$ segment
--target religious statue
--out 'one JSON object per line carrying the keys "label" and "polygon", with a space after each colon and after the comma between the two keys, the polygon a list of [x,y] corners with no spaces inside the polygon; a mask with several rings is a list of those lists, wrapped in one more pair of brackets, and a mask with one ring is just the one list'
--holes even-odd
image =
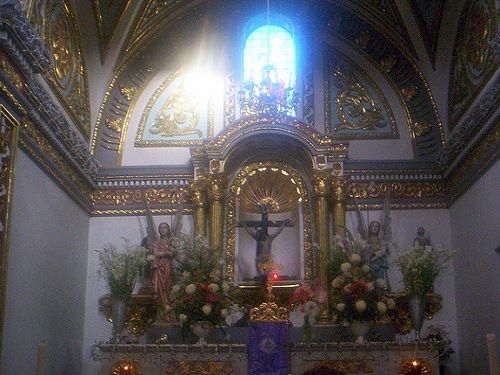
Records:
{"label": "religious statue", "polygon": [[382,222],[378,221],[371,221],[367,228],[358,206],[357,212],[358,216],[358,228],[361,238],[366,240],[367,246],[362,256],[363,260],[369,264],[372,273],[375,278],[379,278],[385,281],[386,287],[390,292],[390,284],[388,276],[388,272],[389,264],[388,260],[390,253],[390,243],[392,239],[389,196],[389,189],[385,196],[382,217]]}
{"label": "religious statue", "polygon": [[[270,263],[272,260],[271,252],[273,240],[279,235],[286,226],[292,226],[291,220],[287,219],[283,221],[268,221],[268,213],[264,211],[262,214],[262,220],[259,222],[248,221],[239,223],[256,242],[256,252],[255,263],[257,272],[260,277],[264,277],[267,276],[267,271],[261,266]],[[269,234],[268,227],[276,227],[279,229],[273,234]],[[253,230],[248,226],[253,225]]]}
{"label": "religious statue", "polygon": [[147,243],[147,247],[150,254],[147,259],[151,261],[152,281],[153,288],[161,307],[165,306],[169,302],[171,289],[174,283],[174,269],[173,265],[175,257],[177,253],[174,243],[174,237],[177,237],[180,233],[182,214],[182,197],[175,220],[173,231],[169,224],[165,222],[160,223],[158,227],[158,234],[157,234],[148,201],[146,201],[147,229],[148,234]]}
{"label": "religious statue", "polygon": [[424,227],[419,227],[417,231],[417,236],[414,240],[414,246],[415,248],[419,247],[424,248],[427,246],[431,246],[431,243],[429,235],[427,235],[426,236]]}

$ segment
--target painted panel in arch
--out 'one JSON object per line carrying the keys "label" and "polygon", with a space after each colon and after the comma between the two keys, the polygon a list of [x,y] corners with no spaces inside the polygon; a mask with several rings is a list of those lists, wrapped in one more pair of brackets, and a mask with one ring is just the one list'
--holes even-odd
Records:
{"label": "painted panel in arch", "polygon": [[189,84],[186,75],[182,73],[174,73],[166,79],[156,91],[148,103],[140,122],[135,141],[135,146],[169,146],[180,147],[201,144],[203,139],[213,135],[210,126],[208,98],[197,95],[187,88]]}
{"label": "painted panel in arch", "polygon": [[1,104],[0,106],[0,350],[2,341],[2,327],[5,302],[5,289],[7,273],[7,256],[9,217],[9,208],[11,200],[11,194],[13,181],[15,156],[15,151],[17,147],[17,139],[18,127],[15,120]]}
{"label": "painted panel in arch", "polygon": [[340,139],[366,139],[397,138],[399,135],[392,111],[385,97],[374,81],[359,67],[352,61],[343,55],[336,53],[327,57],[326,67],[327,91],[325,106],[328,106],[329,124],[327,128],[331,128],[333,134]]}
{"label": "painted panel in arch", "polygon": [[497,14],[500,14],[494,0],[473,0],[468,3],[461,16],[454,48],[449,89],[449,125],[450,131],[454,128],[467,108],[474,100],[484,87],[496,70],[500,61],[500,54],[498,54],[499,34]]}

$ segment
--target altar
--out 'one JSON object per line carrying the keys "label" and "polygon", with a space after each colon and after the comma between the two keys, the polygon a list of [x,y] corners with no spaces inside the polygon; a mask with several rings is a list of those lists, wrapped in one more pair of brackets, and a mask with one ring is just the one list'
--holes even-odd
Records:
{"label": "altar", "polygon": [[[102,344],[93,347],[93,357],[101,363],[99,375],[116,374],[141,374],[145,375],[176,374],[182,375],[193,374],[220,375],[226,374],[239,375],[247,375],[249,366],[246,344],[236,343],[202,345],[184,344],[129,344]],[[401,343],[393,342],[368,342],[364,344],[357,344],[350,342],[297,342],[288,344],[289,374],[300,375],[311,369],[321,366],[339,370],[347,374],[369,374],[378,375],[414,373],[412,367],[426,374],[439,374],[438,355],[432,343],[427,342]],[[131,371],[125,372],[125,367]]]}

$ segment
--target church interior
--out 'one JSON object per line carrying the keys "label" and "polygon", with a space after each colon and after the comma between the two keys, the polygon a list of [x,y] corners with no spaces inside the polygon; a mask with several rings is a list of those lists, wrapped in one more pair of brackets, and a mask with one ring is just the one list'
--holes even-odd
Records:
{"label": "church interior", "polygon": [[[185,374],[313,374],[313,368],[330,365],[330,373],[500,375],[500,163],[500,2],[493,0],[139,0],[1,0],[0,11],[0,373],[4,375]],[[129,250],[145,252],[125,302],[121,329],[109,274],[103,275],[105,251]],[[360,296],[350,311],[353,291],[342,284],[357,268],[372,277],[356,284],[371,296],[380,287],[368,333],[355,333],[355,319],[370,308]],[[403,256],[407,252],[432,259],[433,281],[424,293],[411,293]],[[200,321],[190,309],[196,285],[210,291],[212,300],[197,311],[207,317],[226,302],[212,322],[223,323],[223,330],[212,328],[206,339],[182,322]],[[185,281],[202,273],[182,266],[189,261],[189,250],[213,268],[201,285]],[[437,260],[443,249],[451,250],[446,264]],[[431,329],[439,329],[440,340],[431,342]],[[317,309],[310,315],[296,306]],[[422,307],[412,304],[414,294]]]}

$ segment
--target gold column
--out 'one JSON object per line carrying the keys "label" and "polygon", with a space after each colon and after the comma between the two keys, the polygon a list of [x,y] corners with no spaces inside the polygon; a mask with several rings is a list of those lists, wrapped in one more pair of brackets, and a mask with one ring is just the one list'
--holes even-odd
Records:
{"label": "gold column", "polygon": [[345,233],[344,230],[346,226],[345,211],[345,201],[347,193],[347,176],[334,176],[332,183],[333,217],[334,233],[343,234]]}
{"label": "gold column", "polygon": [[[328,201],[327,199],[330,174],[324,170],[320,172],[316,172],[314,176],[314,188],[316,199],[315,205],[316,211],[316,219],[317,237],[320,250],[316,262],[316,273],[319,284],[325,290],[327,290],[327,254],[329,250],[329,232],[328,234],[329,224]],[[321,307],[320,314],[319,323],[326,323],[329,321],[328,312],[328,302]]]}
{"label": "gold column", "polygon": [[194,208],[194,231],[196,235],[206,236],[206,195],[205,190],[204,181],[200,180],[196,180],[192,185],[192,197]]}
{"label": "gold column", "polygon": [[208,195],[210,202],[209,212],[210,220],[210,232],[209,239],[211,247],[216,251],[220,253],[222,252],[223,217],[223,213],[224,181],[224,177],[212,175],[208,181]]}

